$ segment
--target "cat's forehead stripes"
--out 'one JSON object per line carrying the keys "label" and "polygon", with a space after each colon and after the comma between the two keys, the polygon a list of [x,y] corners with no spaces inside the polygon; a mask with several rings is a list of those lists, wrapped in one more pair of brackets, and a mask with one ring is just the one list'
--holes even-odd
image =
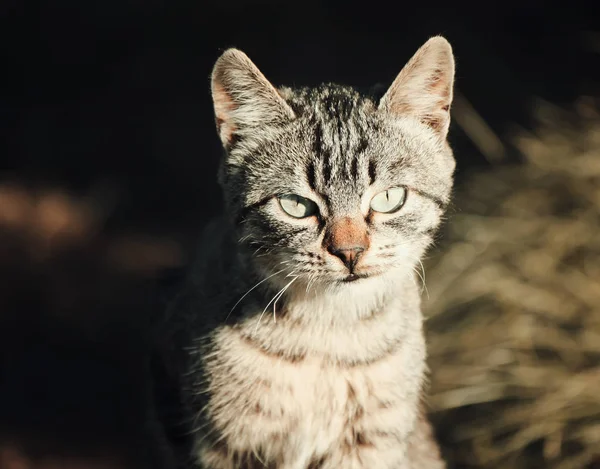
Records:
{"label": "cat's forehead stripes", "polygon": [[299,96],[312,104],[304,107],[304,118],[309,131],[312,135],[311,146],[311,157],[307,164],[307,179],[311,188],[316,191],[326,190],[332,183],[338,182],[349,183],[355,186],[369,184],[374,177],[374,163],[368,160],[365,153],[369,143],[369,135],[375,130],[369,127],[370,121],[364,117],[374,109],[373,103],[353,90],[335,85],[324,85]]}

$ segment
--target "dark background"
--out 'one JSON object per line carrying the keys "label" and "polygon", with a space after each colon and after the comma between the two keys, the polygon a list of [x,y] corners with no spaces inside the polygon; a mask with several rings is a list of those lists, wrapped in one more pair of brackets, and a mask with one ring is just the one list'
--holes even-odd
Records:
{"label": "dark background", "polygon": [[[111,224],[145,222],[159,230],[157,219],[197,224],[202,217],[198,214],[216,211],[214,173],[220,150],[214,129],[208,79],[212,65],[222,50],[232,45],[245,50],[273,83],[308,85],[330,80],[363,87],[390,82],[417,48],[431,35],[443,34],[453,43],[457,59],[457,86],[493,128],[502,133],[507,123],[524,120],[533,94],[555,102],[568,102],[598,86],[600,59],[587,32],[600,29],[597,2],[504,1],[483,3],[457,2],[277,2],[271,1],[131,0],[24,2],[4,0],[0,12],[3,21],[0,27],[2,147],[3,176],[48,183],[83,191],[100,180],[119,187],[119,205]],[[452,136],[461,170],[482,160],[458,129]]]}
{"label": "dark background", "polygon": [[[138,461],[148,456],[155,429],[149,422],[148,351],[156,335],[151,326],[162,310],[151,284],[162,269],[185,264],[193,239],[207,219],[221,208],[215,174],[220,152],[209,93],[209,73],[220,52],[231,45],[244,50],[274,84],[311,85],[330,80],[364,88],[380,83],[387,86],[426,38],[442,33],[453,45],[457,61],[457,89],[499,136],[516,124],[527,126],[534,96],[566,106],[582,95],[600,94],[600,2],[505,1],[501,2],[318,2],[146,0],[79,0],[31,1],[1,0],[0,7],[0,212],[0,444],[39,458],[55,453],[114,454]],[[102,214],[94,228],[72,236],[70,225],[51,238],[39,236],[48,191],[61,194],[48,211],[69,215],[81,201]],[[471,168],[490,164],[459,126],[453,123],[451,139],[458,161],[459,177]],[[506,163],[519,160],[518,152],[509,148]],[[30,214],[21,220],[19,209]]]}

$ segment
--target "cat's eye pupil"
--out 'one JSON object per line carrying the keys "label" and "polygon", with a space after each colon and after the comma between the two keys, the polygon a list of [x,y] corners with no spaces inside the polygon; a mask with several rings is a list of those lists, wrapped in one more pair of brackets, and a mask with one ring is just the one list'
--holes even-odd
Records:
{"label": "cat's eye pupil", "polygon": [[382,213],[393,213],[399,210],[404,205],[406,198],[406,189],[403,187],[396,187],[381,192],[373,197],[370,203],[371,210]]}
{"label": "cat's eye pupil", "polygon": [[286,214],[294,218],[306,218],[316,214],[318,210],[316,203],[309,199],[295,194],[288,194],[277,197],[278,201],[281,208]]}

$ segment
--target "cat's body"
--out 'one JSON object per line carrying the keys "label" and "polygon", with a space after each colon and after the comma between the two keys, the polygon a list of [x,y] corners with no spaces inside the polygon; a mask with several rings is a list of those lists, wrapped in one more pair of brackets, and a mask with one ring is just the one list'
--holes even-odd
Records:
{"label": "cat's body", "polygon": [[213,95],[220,136],[228,152],[220,175],[226,198],[227,214],[206,229],[200,257],[187,285],[171,309],[190,348],[185,374],[187,397],[195,417],[195,456],[203,469],[440,469],[444,467],[421,407],[425,367],[425,347],[420,306],[421,289],[414,272],[437,227],[450,194],[454,161],[445,139],[452,91],[453,63],[449,44],[436,37],[419,51],[378,104],[346,87],[325,85],[313,90],[274,89],[242,52],[229,50],[218,61],[213,74]]}

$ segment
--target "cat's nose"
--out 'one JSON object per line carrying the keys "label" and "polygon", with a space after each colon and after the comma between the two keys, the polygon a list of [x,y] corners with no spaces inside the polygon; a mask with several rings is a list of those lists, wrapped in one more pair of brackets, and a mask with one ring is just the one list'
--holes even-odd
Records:
{"label": "cat's nose", "polygon": [[355,267],[358,262],[360,255],[365,251],[365,247],[361,246],[354,246],[352,247],[347,247],[336,249],[328,249],[331,254],[337,257],[341,260],[351,273],[353,273]]}
{"label": "cat's nose", "polygon": [[324,246],[330,254],[339,258],[352,274],[354,270],[361,256],[369,248],[369,241],[366,222],[360,218],[343,218],[333,223],[328,229],[324,241]]}

